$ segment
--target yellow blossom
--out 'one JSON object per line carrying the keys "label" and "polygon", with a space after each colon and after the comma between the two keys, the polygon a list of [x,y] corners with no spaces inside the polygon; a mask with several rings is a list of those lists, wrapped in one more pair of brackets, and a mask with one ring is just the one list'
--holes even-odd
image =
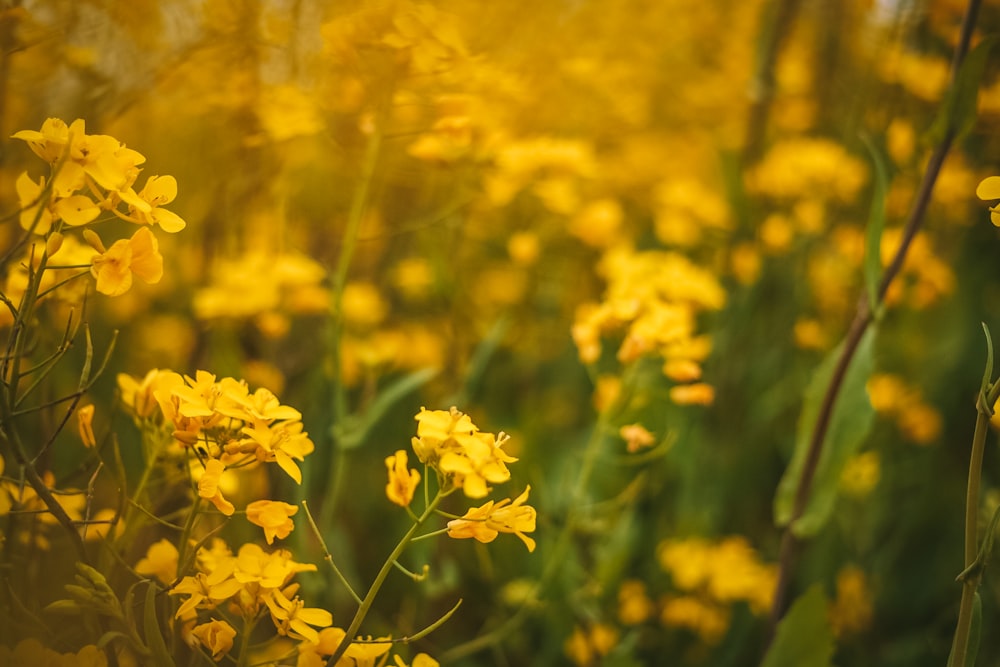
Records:
{"label": "yellow blossom", "polygon": [[208,573],[200,572],[193,576],[186,576],[168,592],[172,595],[186,595],[189,597],[179,606],[174,618],[183,618],[192,611],[199,608],[213,608],[221,602],[233,596],[241,589],[242,585],[233,575],[237,563],[236,558],[230,557],[217,562],[215,569]]}
{"label": "yellow blossom", "polygon": [[693,596],[667,597],[663,602],[660,615],[660,619],[664,626],[685,628],[694,631],[706,644],[715,644],[723,637],[729,625],[729,614],[728,609]]}
{"label": "yellow blossom", "polygon": [[628,453],[634,453],[643,448],[652,446],[655,442],[655,437],[646,429],[640,424],[632,424],[621,427],[619,434],[622,439],[626,441]]}
{"label": "yellow blossom", "polygon": [[571,636],[565,641],[564,650],[572,662],[580,667],[586,667],[600,663],[600,658],[608,654],[619,642],[619,633],[617,629],[605,623],[597,623],[587,628],[575,627]]}
{"label": "yellow blossom", "polygon": [[298,507],[284,502],[268,500],[260,500],[250,503],[246,508],[246,515],[248,520],[264,529],[265,537],[269,545],[273,543],[274,538],[284,539],[294,530],[294,524],[290,517],[297,513]]}
{"label": "yellow blossom", "polygon": [[213,458],[206,461],[203,475],[198,481],[198,492],[200,497],[210,500],[220,512],[228,516],[235,512],[235,508],[232,503],[225,499],[220,489],[221,477],[226,468],[222,461]]}
{"label": "yellow blossom", "polygon": [[618,615],[621,622],[626,625],[637,625],[643,623],[651,617],[655,610],[655,606],[648,596],[645,583],[638,580],[628,580],[621,583],[618,595]]}
{"label": "yellow blossom", "polygon": [[[976,190],[976,194],[979,199],[986,201],[993,201],[1000,200],[1000,176],[990,176],[981,181]],[[991,222],[996,226],[1000,227],[1000,205],[995,204],[989,208],[991,215]]]}
{"label": "yellow blossom", "polygon": [[91,272],[97,280],[97,291],[110,296],[118,296],[128,291],[132,284],[134,274],[149,284],[159,282],[163,274],[163,258],[159,252],[157,239],[148,228],[144,227],[134,233],[131,238],[118,240],[106,251],[99,239],[94,233],[84,234],[100,253],[92,261]]}
{"label": "yellow blossom", "polygon": [[172,584],[177,576],[179,554],[175,545],[167,539],[161,539],[150,546],[144,558],[136,565],[135,570],[138,574],[153,576],[162,583],[166,585]]}
{"label": "yellow blossom", "polygon": [[715,396],[713,387],[704,383],[697,383],[686,385],[678,385],[670,388],[669,393],[670,399],[675,403],[679,405],[711,405],[714,401]]}
{"label": "yellow blossom", "polygon": [[175,177],[169,176],[150,176],[142,190],[137,195],[131,188],[121,193],[122,199],[129,204],[129,219],[142,224],[157,225],[166,232],[173,233],[182,230],[186,225],[185,221],[176,214],[161,207],[170,203],[177,197],[177,183]]}
{"label": "yellow blossom", "polygon": [[386,458],[385,463],[388,470],[388,482],[386,486],[386,495],[390,501],[403,507],[408,507],[412,501],[414,492],[420,481],[421,475],[416,469],[407,470],[408,457],[405,450],[397,450],[394,455]]}
{"label": "yellow blossom", "polygon": [[867,577],[861,569],[849,564],[838,572],[836,582],[836,596],[829,608],[829,621],[835,635],[839,637],[860,632],[870,627],[873,616],[873,597]]}
{"label": "yellow blossom", "polygon": [[473,538],[483,543],[492,542],[500,532],[514,534],[523,541],[530,553],[534,551],[535,545],[534,540],[526,536],[524,532],[534,532],[536,525],[536,511],[533,507],[523,504],[527,499],[530,489],[529,485],[523,493],[513,501],[505,499],[495,503],[491,500],[479,508],[470,508],[462,518],[449,521],[447,534],[455,539]]}
{"label": "yellow blossom", "polygon": [[876,451],[867,451],[852,457],[847,462],[841,474],[839,484],[841,489],[848,495],[858,498],[862,498],[868,495],[878,483],[880,476],[880,457]]}
{"label": "yellow blossom", "polygon": [[273,621],[279,634],[298,639],[304,639],[313,643],[318,643],[319,638],[317,630],[309,626],[324,628],[332,625],[333,620],[330,612],[319,608],[307,608],[302,600],[296,596],[289,600],[279,589],[275,589],[263,599],[269,610]]}
{"label": "yellow blossom", "polygon": [[216,661],[220,661],[232,648],[237,631],[227,622],[219,620],[213,620],[209,622],[198,625],[191,630],[192,634],[211,652],[212,658]]}

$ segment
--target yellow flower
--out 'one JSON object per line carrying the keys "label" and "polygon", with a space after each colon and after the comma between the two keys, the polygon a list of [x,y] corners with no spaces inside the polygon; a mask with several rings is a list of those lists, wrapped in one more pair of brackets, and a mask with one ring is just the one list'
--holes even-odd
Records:
{"label": "yellow flower", "polygon": [[[991,201],[1000,200],[1000,176],[990,176],[981,181],[976,190],[976,194],[979,199],[987,201]],[[991,222],[996,226],[1000,227],[1000,206],[995,205],[989,208],[991,214]]]}
{"label": "yellow flower", "polygon": [[655,439],[652,433],[651,433],[640,424],[637,423],[621,427],[618,434],[627,442],[627,451],[633,453],[638,451],[643,448],[651,446],[655,443]]}
{"label": "yellow flower", "polygon": [[160,407],[154,393],[159,389],[183,385],[183,377],[176,373],[157,369],[152,369],[140,380],[126,374],[118,374],[116,378],[122,402],[137,419],[144,419],[151,418]]}
{"label": "yellow flower", "polygon": [[106,251],[98,236],[89,230],[85,230],[85,238],[101,253],[92,260],[91,272],[97,280],[97,291],[110,296],[118,296],[128,291],[133,283],[133,273],[147,283],[158,283],[163,274],[163,259],[158,249],[158,242],[150,230],[146,227],[139,229],[129,240],[121,239],[116,242]]}
{"label": "yellow flower", "polygon": [[421,479],[420,473],[416,469],[407,470],[408,456],[404,450],[397,450],[393,456],[388,457],[384,460],[388,470],[388,482],[386,488],[386,495],[390,501],[403,507],[408,507],[412,500],[414,492]]}
{"label": "yellow flower", "polygon": [[647,595],[646,586],[641,580],[628,580],[621,583],[618,595],[618,615],[621,622],[626,625],[637,625],[643,623],[651,617],[655,610],[654,604]]}
{"label": "yellow flower", "polygon": [[96,407],[92,404],[78,408],[77,413],[78,430],[81,440],[85,447],[91,448],[96,446],[96,440],[93,428],[93,418]]}
{"label": "yellow flower", "polygon": [[177,576],[179,554],[177,549],[173,543],[166,539],[161,539],[150,546],[144,558],[136,565],[135,570],[138,574],[155,576],[161,583],[167,585],[173,583]]}
{"label": "yellow flower", "polygon": [[270,425],[263,421],[258,420],[253,427],[244,427],[241,432],[249,437],[240,441],[241,445],[254,445],[258,460],[277,463],[281,469],[300,485],[302,480],[301,472],[294,460],[301,461],[314,450],[314,445],[302,428],[301,421],[283,421]]}
{"label": "yellow flower", "polygon": [[702,383],[697,383],[686,385],[679,385],[672,387],[669,391],[670,400],[679,405],[711,405],[714,401],[714,388],[708,384]]}
{"label": "yellow flower", "polygon": [[525,543],[530,553],[536,548],[534,540],[526,536],[524,532],[533,532],[536,527],[536,511],[533,507],[522,504],[527,500],[530,489],[529,485],[523,493],[513,501],[506,499],[494,504],[494,501],[489,501],[481,507],[469,509],[463,517],[448,522],[447,534],[455,539],[474,538],[482,543],[492,542],[500,532],[514,534]]}
{"label": "yellow flower", "polygon": [[503,452],[502,447],[510,438],[501,432],[498,436],[479,431],[468,416],[453,407],[448,411],[429,411],[424,408],[414,417],[418,422],[418,436],[412,439],[412,446],[419,460],[433,467],[447,479],[454,488],[461,487],[468,498],[482,498],[490,491],[487,482],[498,483],[507,481],[511,475],[505,464],[518,460]]}
{"label": "yellow flower", "polygon": [[319,641],[318,632],[310,626],[325,628],[331,626],[333,621],[332,616],[329,611],[317,608],[307,608],[302,600],[296,596],[290,600],[279,590],[274,589],[264,599],[279,634],[297,639],[304,639],[315,644]]}
{"label": "yellow flower", "polygon": [[864,572],[856,566],[848,565],[840,570],[837,575],[836,586],[836,596],[829,609],[829,620],[835,635],[839,637],[865,630],[871,623],[873,615],[873,598],[867,578]]}
{"label": "yellow flower", "polygon": [[439,667],[439,662],[427,654],[425,653],[418,653],[413,659],[412,663],[408,664],[398,655],[393,656],[396,667]]}
{"label": "yellow flower", "polygon": [[221,660],[232,648],[237,631],[227,622],[218,620],[211,621],[194,627],[191,632],[212,654],[212,658],[217,661]]}
{"label": "yellow flower", "polygon": [[250,522],[263,528],[268,545],[273,543],[274,538],[284,539],[293,531],[294,524],[290,517],[297,513],[298,507],[284,502],[267,500],[261,500],[250,503],[246,508],[246,516]]}
{"label": "yellow flower", "polygon": [[880,476],[880,459],[878,453],[874,451],[867,451],[850,458],[845,465],[839,480],[839,486],[846,494],[856,498],[862,498],[868,495],[878,483]]}
{"label": "yellow flower", "polygon": [[104,652],[94,645],[85,645],[76,653],[67,653],[63,654],[47,648],[36,639],[32,638],[22,640],[12,649],[0,643],[0,665],[8,665],[12,667],[46,667],[50,666],[69,667],[107,667],[107,658]]}
{"label": "yellow flower", "polygon": [[660,619],[663,624],[670,627],[679,627],[689,629],[697,633],[706,644],[715,644],[721,639],[729,625],[729,613],[727,609],[693,596],[669,597],[663,603]]}
{"label": "yellow flower", "polygon": [[210,500],[220,512],[230,517],[235,512],[235,508],[229,501],[225,499],[220,489],[221,475],[226,469],[224,464],[219,459],[208,459],[205,463],[205,470],[198,482],[198,492],[200,497]]}
{"label": "yellow flower", "polygon": [[583,667],[602,663],[600,658],[608,654],[619,642],[619,633],[617,629],[605,623],[597,623],[586,629],[576,626],[572,634],[565,642],[564,649],[567,655],[574,664]]}
{"label": "yellow flower", "polygon": [[186,576],[168,592],[172,595],[189,595],[188,599],[183,602],[176,613],[174,618],[183,618],[197,608],[213,608],[218,604],[239,592],[243,584],[233,576],[237,563],[236,558],[231,557],[219,560],[213,571],[206,573],[200,572],[193,576]]}
{"label": "yellow flower", "polygon": [[131,220],[150,225],[156,224],[167,233],[175,233],[185,228],[186,222],[176,214],[161,207],[173,201],[177,194],[177,183],[175,177],[169,176],[150,176],[143,190],[137,194],[130,188],[120,193],[123,200],[129,204],[129,214]]}
{"label": "yellow flower", "polygon": [[242,584],[258,584],[261,589],[273,589],[283,586],[298,572],[313,571],[317,569],[315,565],[298,563],[292,560],[290,551],[281,548],[269,554],[258,545],[251,543],[246,543],[240,548],[236,560],[237,565],[233,576]]}

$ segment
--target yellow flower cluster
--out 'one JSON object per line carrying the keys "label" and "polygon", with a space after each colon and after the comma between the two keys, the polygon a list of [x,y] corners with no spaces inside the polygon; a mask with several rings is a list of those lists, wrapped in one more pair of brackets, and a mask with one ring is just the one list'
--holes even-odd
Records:
{"label": "yellow flower cluster", "polygon": [[[262,387],[251,393],[245,382],[228,377],[217,380],[215,375],[198,370],[194,378],[163,370],[152,370],[141,380],[123,374],[118,376],[118,384],[123,402],[140,424],[155,423],[170,431],[175,447],[197,460],[203,471],[198,482],[198,496],[212,502],[219,511],[227,515],[235,513],[235,507],[223,494],[223,476],[230,470],[262,462],[275,463],[298,484],[303,480],[298,463],[314,450],[314,445],[303,428],[299,411],[281,403],[273,393]],[[297,507],[276,501],[259,500],[246,507],[247,519],[263,528],[268,542],[285,537],[292,531],[291,516],[297,511]]]}
{"label": "yellow flower cluster", "polygon": [[107,248],[92,229],[83,229],[83,238],[94,251],[80,257],[77,253],[65,252],[60,257],[66,266],[87,266],[96,280],[96,290],[110,296],[117,296],[130,290],[134,275],[148,283],[157,283],[163,275],[163,260],[151,227],[156,226],[168,233],[178,232],[186,226],[184,220],[164,207],[177,197],[177,182],[172,176],[150,176],[140,190],[135,189],[145,157],[109,135],[87,135],[84,120],[78,118],[69,125],[57,118],[48,118],[38,130],[23,130],[13,134],[14,138],[25,141],[34,153],[50,166],[50,173],[36,181],[25,171],[20,174],[15,184],[20,206],[19,220],[21,227],[30,233],[45,237],[47,256],[52,259],[65,243],[63,230],[88,226],[99,221],[102,212],[143,227],[127,239],[120,239]]}
{"label": "yellow flower cluster", "polygon": [[942,428],[942,417],[936,409],[924,401],[919,389],[906,384],[901,377],[887,373],[873,374],[866,384],[866,389],[873,408],[880,414],[890,418],[895,422],[901,434],[909,441],[922,445],[932,444],[939,438]]}
{"label": "yellow flower cluster", "polygon": [[[488,484],[504,483],[511,478],[506,464],[518,460],[501,449],[510,437],[501,432],[497,435],[480,431],[467,415],[452,407],[449,411],[421,409],[415,418],[418,422],[417,436],[412,439],[412,446],[418,460],[436,471],[441,493],[446,494],[461,489],[467,498],[484,498],[491,490]],[[530,490],[529,485],[516,499],[490,500],[480,507],[471,508],[462,516],[448,522],[447,534],[454,539],[473,538],[482,543],[492,542],[500,533],[515,534],[531,552],[535,550],[535,541],[524,533],[534,532],[536,525],[536,510],[526,503]],[[389,468],[388,496],[394,503],[407,505],[420,478],[416,471],[406,472],[406,453],[401,451],[385,462]]]}
{"label": "yellow flower cluster", "polygon": [[674,586],[681,595],[668,595],[661,602],[660,620],[664,625],[692,630],[708,644],[720,640],[728,626],[729,605],[739,601],[745,601],[757,615],[769,612],[777,578],[777,567],[762,562],[747,540],[741,536],[731,536],[715,542],[700,538],[692,538],[664,541],[657,547],[657,557],[662,568],[671,575]]}
{"label": "yellow flower cluster", "polygon": [[581,360],[589,364],[597,362],[602,356],[602,339],[611,334],[623,334],[624,338],[616,353],[619,363],[629,364],[645,356],[658,356],[664,360],[663,371],[666,376],[679,384],[671,389],[671,399],[678,404],[711,403],[714,398],[712,387],[698,381],[701,376],[701,363],[710,351],[710,339],[697,333],[697,316],[700,311],[721,309],[725,302],[725,293],[715,276],[678,254],[660,251],[635,251],[629,248],[618,248],[607,252],[600,267],[608,282],[605,298],[600,304],[589,303],[579,308],[572,332]]}

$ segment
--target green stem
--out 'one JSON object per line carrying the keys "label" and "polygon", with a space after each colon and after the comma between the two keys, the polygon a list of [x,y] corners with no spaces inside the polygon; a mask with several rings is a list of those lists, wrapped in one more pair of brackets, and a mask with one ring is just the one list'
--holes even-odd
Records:
{"label": "green stem", "polygon": [[353,197],[334,277],[331,310],[330,339],[330,350],[333,374],[332,432],[332,451],[329,470],[326,478],[330,483],[320,510],[321,525],[329,525],[333,518],[345,460],[344,451],[339,438],[340,429],[345,428],[348,416],[347,392],[343,380],[342,355],[342,343],[344,324],[342,310],[344,289],[352,260],[357,244],[360,226],[367,211],[382,141],[382,113],[378,112],[367,143],[361,169],[360,180]]}
{"label": "green stem", "polygon": [[[582,462],[571,494],[565,522],[556,539],[555,545],[532,591],[521,605],[496,628],[473,639],[453,647],[440,656],[442,664],[449,664],[496,645],[501,642],[527,619],[532,608],[530,603],[540,597],[557,573],[565,567],[565,558],[581,516],[581,509],[610,419],[622,401],[620,401],[601,413],[585,447]],[[627,380],[623,378],[622,386],[627,387]]]}
{"label": "green stem", "polygon": [[366,594],[346,631],[345,636],[336,650],[326,663],[327,667],[334,667],[338,662],[352,642],[371,607],[388,574],[393,568],[395,563],[406,548],[412,541],[416,533],[425,521],[434,514],[435,509],[445,495],[439,491],[417,520],[400,540],[383,564]]}
{"label": "green stem", "polygon": [[962,579],[963,586],[958,618],[949,665],[953,667],[964,667],[968,652],[973,613],[974,600],[982,575],[983,567],[972,569],[979,556],[978,538],[979,510],[982,465],[986,438],[990,417],[989,411],[1000,397],[1000,382],[998,382],[981,392],[970,458],[966,499],[964,547],[964,567],[971,573]]}

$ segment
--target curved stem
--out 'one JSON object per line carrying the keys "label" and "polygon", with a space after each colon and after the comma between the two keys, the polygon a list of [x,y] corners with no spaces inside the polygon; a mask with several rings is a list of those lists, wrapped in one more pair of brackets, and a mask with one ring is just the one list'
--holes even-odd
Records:
{"label": "curved stem", "polygon": [[393,568],[395,563],[412,540],[418,530],[429,517],[433,515],[437,506],[441,501],[445,494],[438,492],[424,511],[407,531],[387,558],[380,569],[346,631],[344,637],[336,650],[326,663],[327,667],[334,667],[353,641],[360,627],[371,607],[387,576]]}

